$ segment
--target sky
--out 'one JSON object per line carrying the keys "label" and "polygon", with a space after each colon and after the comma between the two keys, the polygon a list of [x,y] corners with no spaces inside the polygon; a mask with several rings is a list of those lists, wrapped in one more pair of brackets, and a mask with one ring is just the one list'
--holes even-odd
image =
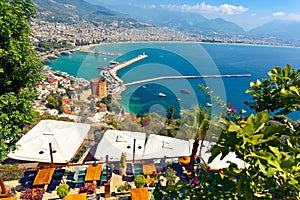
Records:
{"label": "sky", "polygon": [[120,0],[98,0],[109,4],[130,4],[136,6],[144,7],[161,8],[169,10],[198,13],[210,19],[216,18],[220,17],[226,20],[233,22],[237,24],[246,30],[254,28],[271,21],[276,19],[300,21],[300,0],[208,0],[204,1],[198,0]]}

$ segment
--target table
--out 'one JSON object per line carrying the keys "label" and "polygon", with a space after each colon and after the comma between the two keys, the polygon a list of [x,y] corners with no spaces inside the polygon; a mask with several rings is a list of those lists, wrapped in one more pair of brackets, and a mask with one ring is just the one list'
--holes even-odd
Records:
{"label": "table", "polygon": [[91,164],[89,165],[88,166],[85,177],[85,181],[93,181],[100,180],[102,169],[102,164],[98,164],[97,166],[94,166]]}
{"label": "table", "polygon": [[153,161],[151,162],[146,162],[142,164],[142,168],[144,176],[145,175],[149,175],[156,174],[156,170],[154,162]]}
{"label": "table", "polygon": [[131,194],[131,199],[134,200],[145,200],[149,199],[149,192],[147,187],[142,187],[144,188],[133,188],[130,190]]}
{"label": "table", "polygon": [[87,198],[87,193],[82,193],[80,194],[72,194],[65,196],[65,198],[63,199],[68,200],[86,200]]}
{"label": "table", "polygon": [[53,173],[54,175],[55,168],[42,168],[44,169],[40,169],[37,174],[34,180],[33,186],[34,184],[34,186],[39,185],[48,185],[50,182],[52,178]]}

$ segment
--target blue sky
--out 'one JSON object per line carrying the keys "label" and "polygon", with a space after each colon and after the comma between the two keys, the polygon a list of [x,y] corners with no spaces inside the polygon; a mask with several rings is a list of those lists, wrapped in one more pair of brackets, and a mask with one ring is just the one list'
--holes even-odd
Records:
{"label": "blue sky", "polygon": [[261,25],[276,19],[289,20],[295,20],[300,21],[300,0],[208,0],[204,1],[198,0],[120,0],[108,0],[110,1],[101,0],[107,4],[131,4],[137,6],[160,8],[172,10],[187,12],[199,13],[208,18],[216,18],[221,17],[229,21],[234,22],[242,27],[247,30]]}

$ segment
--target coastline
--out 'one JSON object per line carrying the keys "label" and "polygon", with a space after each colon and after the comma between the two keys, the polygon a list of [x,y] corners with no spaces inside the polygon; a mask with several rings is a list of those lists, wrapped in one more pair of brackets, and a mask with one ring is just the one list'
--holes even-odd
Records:
{"label": "coastline", "polygon": [[[300,48],[300,46],[280,45],[271,45],[263,44],[265,45],[260,44],[242,43],[238,43],[218,42],[206,42],[198,41],[200,42],[192,41],[148,41],[123,41],[121,42],[108,42],[104,43],[94,44],[79,46],[74,49],[74,51],[90,52],[94,51],[91,49],[94,47],[109,45],[128,44],[136,44],[140,43],[145,44],[158,43],[156,44],[165,43],[175,43],[198,44],[217,45],[226,45],[249,46],[268,47],[288,48]],[[114,53],[116,52],[112,52],[110,53]]]}

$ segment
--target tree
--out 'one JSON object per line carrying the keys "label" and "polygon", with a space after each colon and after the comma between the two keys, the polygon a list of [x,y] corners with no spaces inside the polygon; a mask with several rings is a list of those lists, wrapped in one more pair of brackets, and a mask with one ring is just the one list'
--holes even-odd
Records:
{"label": "tree", "polygon": [[250,108],[254,109],[258,112],[260,111],[267,110],[270,112],[277,112],[280,114],[287,114],[297,110],[300,103],[300,70],[296,71],[290,65],[286,65],[282,70],[280,67],[275,67],[270,71],[268,72],[269,78],[264,78],[255,82],[251,82],[250,85],[251,89],[247,90],[246,89],[246,93],[251,93],[253,101],[249,103]]}
{"label": "tree", "polygon": [[29,23],[35,13],[35,9],[32,1],[14,0],[10,1],[0,1],[0,86],[0,139],[0,160],[3,160],[10,151],[16,149],[15,143],[19,140],[22,135],[22,127],[26,124],[32,122],[35,116],[31,103],[36,94],[34,89],[35,83],[41,79],[42,73],[41,74],[42,65],[39,58],[35,54],[33,50],[33,46],[30,40],[31,31]]}
{"label": "tree", "polygon": [[[194,138],[194,141],[191,155],[190,156],[190,162],[188,166],[188,171],[191,172],[192,172],[194,168],[194,164],[196,157],[199,145],[199,141],[201,140],[199,156],[200,156],[201,159],[201,151],[203,144],[203,142],[208,131],[210,122],[209,119],[209,115],[204,111],[198,108],[194,108],[194,113],[196,116],[196,134]],[[202,161],[204,162],[203,158]]]}

